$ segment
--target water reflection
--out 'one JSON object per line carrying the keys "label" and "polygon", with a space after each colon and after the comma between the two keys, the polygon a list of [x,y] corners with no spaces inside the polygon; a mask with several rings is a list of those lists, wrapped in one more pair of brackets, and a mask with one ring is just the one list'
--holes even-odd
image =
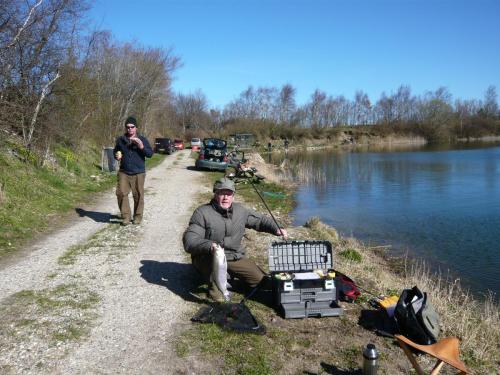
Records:
{"label": "water reflection", "polygon": [[430,261],[444,270],[449,269],[472,284],[498,292],[500,288],[498,273],[500,266],[499,248],[500,236],[500,149],[499,144],[484,148],[468,144],[459,144],[455,148],[440,146],[428,146],[391,152],[369,149],[363,152],[330,150],[311,152],[291,152],[286,156],[273,155],[273,162],[281,166],[284,176],[299,183],[300,188],[297,193],[297,207],[293,213],[296,225],[301,225],[312,216],[318,216],[344,234],[352,235],[376,245],[390,244],[397,249],[407,250]]}

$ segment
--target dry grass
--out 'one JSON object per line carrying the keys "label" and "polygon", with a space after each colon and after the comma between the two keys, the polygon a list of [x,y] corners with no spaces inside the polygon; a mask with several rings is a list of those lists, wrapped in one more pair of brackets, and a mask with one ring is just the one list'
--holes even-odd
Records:
{"label": "dry grass", "polygon": [[461,348],[464,355],[469,362],[490,363],[500,363],[500,310],[498,304],[494,301],[493,294],[488,294],[482,302],[462,287],[458,279],[452,280],[447,276],[432,274],[428,267],[423,263],[411,264],[405,273],[405,285],[417,285],[423,290],[427,291],[432,302],[439,314],[443,336],[457,336],[461,341]]}
{"label": "dry grass", "polygon": [[[276,307],[265,291],[246,302],[253,313],[269,330],[263,338],[220,331],[218,327],[194,326],[181,351],[188,358],[196,354],[215,366],[213,373],[240,374],[287,374],[359,373],[363,347],[370,342],[376,345],[380,353],[380,372],[389,375],[411,374],[410,364],[394,340],[377,334],[373,329],[381,327],[381,316],[368,302],[372,297],[364,291],[355,304],[339,302],[345,313],[340,317],[313,319],[284,319],[277,314]],[[499,373],[497,334],[498,307],[493,304],[482,303],[469,296],[467,300],[456,298],[454,293],[460,294],[457,283],[452,284],[436,281],[429,275],[416,268],[405,267],[404,257],[399,262],[386,260],[385,247],[367,247],[355,239],[341,237],[335,229],[324,224],[318,218],[313,218],[303,227],[287,227],[292,240],[327,240],[332,243],[334,251],[334,268],[353,278],[357,284],[376,295],[399,295],[403,289],[416,285],[430,294],[432,301],[442,318],[443,332],[442,337],[452,335],[461,338],[461,357],[474,374],[490,374]],[[276,238],[270,235],[247,231],[244,242],[251,257],[260,265],[267,268],[267,248]],[[419,359],[422,366],[430,371],[433,365],[429,358],[424,357]],[[251,205],[257,198],[238,194],[238,199],[243,200],[246,205]],[[262,350],[262,338],[267,348],[279,348],[279,350]],[[470,306],[470,311],[464,311],[463,304]],[[452,374],[446,367],[442,374]],[[221,363],[221,358],[228,358],[227,362]],[[481,330],[488,330],[481,338]],[[214,349],[207,353],[206,346]],[[243,297],[237,294],[236,300]],[[243,364],[252,364],[243,368]]]}
{"label": "dry grass", "polygon": [[[451,280],[443,275],[432,273],[425,263],[411,262],[407,259],[399,259],[399,265],[394,265],[385,259],[380,249],[368,248],[354,238],[341,238],[334,229],[313,218],[305,225],[315,238],[328,240],[334,244],[334,267],[350,276],[362,287],[375,294],[394,295],[399,295],[403,289],[412,287],[416,285],[423,291],[427,292],[431,301],[440,317],[441,329],[441,337],[455,336],[461,340],[461,356],[468,366],[480,373],[494,373],[499,370],[500,360],[500,308],[491,294],[480,300],[462,287],[459,280]],[[361,256],[361,261],[354,261],[341,255],[347,250],[358,252]]]}

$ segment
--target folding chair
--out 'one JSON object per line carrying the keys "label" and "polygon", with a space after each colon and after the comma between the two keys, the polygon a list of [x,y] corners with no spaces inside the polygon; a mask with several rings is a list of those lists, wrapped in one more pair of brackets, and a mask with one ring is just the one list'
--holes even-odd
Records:
{"label": "folding chair", "polygon": [[415,343],[402,335],[395,335],[396,339],[410,361],[418,375],[426,375],[416,360],[416,356],[411,349],[412,348],[438,359],[434,367],[430,373],[430,375],[438,375],[445,362],[446,363],[459,371],[457,375],[471,374],[462,361],[459,358],[459,340],[455,337],[450,337],[442,339],[435,344],[429,345],[420,345]]}

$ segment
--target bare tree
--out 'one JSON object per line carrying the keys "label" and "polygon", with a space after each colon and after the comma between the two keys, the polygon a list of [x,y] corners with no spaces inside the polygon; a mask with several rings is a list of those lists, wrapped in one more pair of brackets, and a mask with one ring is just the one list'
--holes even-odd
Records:
{"label": "bare tree", "polygon": [[184,95],[179,93],[175,98],[174,105],[176,109],[177,117],[180,123],[183,135],[188,128],[195,130],[205,126],[209,117],[207,113],[207,100],[204,94],[199,90],[193,94]]}
{"label": "bare tree", "polygon": [[180,64],[180,60],[169,50],[145,48],[138,46],[133,46],[129,43],[123,44],[113,42],[109,34],[102,33],[95,37],[94,47],[89,56],[89,75],[96,84],[97,98],[96,120],[101,124],[99,131],[100,138],[109,144],[122,129],[123,122],[129,114],[134,114],[141,120],[143,132],[155,131],[149,127],[156,123],[155,119],[162,118],[161,111],[167,104],[170,96],[171,74]]}
{"label": "bare tree", "polygon": [[495,118],[499,115],[499,111],[498,107],[496,87],[492,85],[490,85],[487,89],[484,96],[484,104],[483,108],[485,117],[490,118]]}
{"label": "bare tree", "polygon": [[392,99],[394,107],[394,120],[400,122],[408,122],[413,118],[413,114],[415,109],[415,100],[412,96],[410,86],[406,85],[401,85],[398,89],[396,93],[392,95]]}
{"label": "bare tree", "polygon": [[323,108],[326,98],[326,93],[318,89],[312,94],[311,99],[308,110],[308,120],[309,126],[314,127],[322,127],[324,123],[322,116]]}
{"label": "bare tree", "polygon": [[296,90],[291,84],[283,85],[279,93],[278,99],[278,103],[276,104],[277,114],[277,122],[280,124],[286,124],[290,125],[293,113],[296,109],[295,96]]}
{"label": "bare tree", "polygon": [[371,117],[371,103],[369,99],[368,95],[361,90],[357,90],[355,94],[355,100],[353,104],[354,118],[354,124],[361,125],[368,124]]}
{"label": "bare tree", "polygon": [[481,102],[477,100],[464,100],[456,99],[454,106],[455,114],[458,120],[458,136],[464,136],[464,124],[468,121],[480,111],[481,107]]}
{"label": "bare tree", "polygon": [[1,25],[2,35],[0,49],[1,56],[0,103],[0,123],[7,123],[22,134],[25,145],[32,144],[37,132],[43,132],[43,124],[39,120],[47,101],[50,97],[54,83],[61,77],[60,68],[66,57],[65,52],[71,33],[79,19],[80,14],[85,10],[86,4],[75,0],[54,0],[46,1],[42,0],[32,1],[10,0],[2,4],[3,16]]}
{"label": "bare tree", "polygon": [[392,97],[388,97],[383,91],[380,98],[377,102],[375,108],[376,115],[377,119],[377,122],[387,125],[389,125],[396,119],[395,113],[395,109],[394,100]]}

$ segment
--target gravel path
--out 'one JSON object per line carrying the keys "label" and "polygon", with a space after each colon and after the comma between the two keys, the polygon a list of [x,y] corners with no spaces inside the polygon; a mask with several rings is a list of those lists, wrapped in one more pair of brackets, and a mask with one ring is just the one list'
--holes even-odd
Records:
{"label": "gravel path", "polygon": [[25,374],[147,374],[168,373],[197,374],[203,372],[194,359],[180,361],[175,354],[175,335],[189,324],[189,317],[196,305],[190,302],[189,290],[193,287],[194,275],[182,248],[181,237],[199,193],[207,191],[201,183],[201,174],[186,168],[193,164],[188,151],[183,151],[165,159],[163,163],[147,173],[145,215],[141,225],[122,227],[112,217],[117,211],[114,189],[105,195],[95,207],[81,209],[72,224],[34,245],[28,255],[15,264],[0,269],[0,320],[0,373]]}

